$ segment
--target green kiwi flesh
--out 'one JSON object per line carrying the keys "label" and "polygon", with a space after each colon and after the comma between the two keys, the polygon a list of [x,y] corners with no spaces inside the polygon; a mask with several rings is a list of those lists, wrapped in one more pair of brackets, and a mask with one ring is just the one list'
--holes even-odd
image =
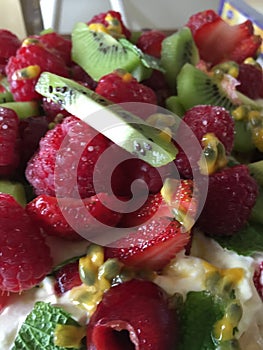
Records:
{"label": "green kiwi flesh", "polygon": [[[70,113],[76,116],[107,137],[124,149],[147,162],[153,166],[158,167],[166,164],[174,160],[177,154],[177,150],[173,143],[166,140],[161,136],[160,131],[152,127],[141,119],[125,110],[119,105],[115,105],[96,93],[69,79],[61,77],[51,73],[45,72],[41,74],[36,86],[36,91],[42,95],[49,98],[60,105]],[[97,113],[94,119],[94,113],[101,111],[104,113]]]}
{"label": "green kiwi flesh", "polygon": [[[139,56],[134,52],[126,48],[117,40],[109,34],[102,32],[97,32],[89,29],[88,24],[80,22],[74,28],[72,34],[72,57],[73,61],[80,65],[96,82],[103,76],[117,69],[123,69],[131,73],[142,64]],[[144,76],[136,76],[136,78],[140,80],[144,79]]]}
{"label": "green kiwi flesh", "polygon": [[0,107],[8,108],[14,110],[16,113],[19,119],[25,119],[29,117],[34,116],[40,115],[40,112],[39,105],[36,101],[32,101],[18,102],[14,101],[16,102],[9,102],[0,104]]}
{"label": "green kiwi flesh", "polygon": [[191,30],[187,27],[184,27],[179,30],[173,34],[165,38],[162,43],[161,60],[161,66],[166,70],[165,76],[168,83],[173,92],[177,91],[176,90],[176,79],[179,72],[186,62],[194,65],[199,62],[199,53],[195,43],[192,36]]}
{"label": "green kiwi flesh", "polygon": [[258,161],[250,163],[247,165],[249,169],[250,173],[251,176],[255,178],[259,185],[263,187],[263,160],[259,160],[261,161]]}
{"label": "green kiwi flesh", "polygon": [[6,102],[13,101],[13,96],[9,89],[9,85],[6,77],[2,77],[0,80],[0,103],[4,103]]}
{"label": "green kiwi flesh", "polygon": [[177,96],[170,96],[165,100],[165,104],[166,108],[172,112],[180,117],[183,117],[184,113],[185,115],[185,110],[181,102],[179,97]]}
{"label": "green kiwi flesh", "polygon": [[204,104],[209,105],[214,105],[221,106],[225,108],[230,111],[237,106],[235,105],[227,95],[227,94],[220,85],[220,82],[218,82],[199,69],[188,63],[186,63],[182,68],[179,73],[177,79],[177,92],[181,102],[185,109],[187,110],[191,108],[196,105]]}
{"label": "green kiwi flesh", "polygon": [[0,182],[0,192],[8,194],[14,197],[14,198],[18,203],[24,207],[26,204],[26,196],[24,187],[21,183],[13,181],[1,179]]}

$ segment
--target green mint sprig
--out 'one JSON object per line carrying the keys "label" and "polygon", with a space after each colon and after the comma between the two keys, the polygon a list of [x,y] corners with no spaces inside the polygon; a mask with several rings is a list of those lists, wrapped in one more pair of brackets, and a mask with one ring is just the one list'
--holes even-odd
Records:
{"label": "green mint sprig", "polygon": [[77,348],[67,348],[56,346],[54,343],[54,334],[57,324],[68,325],[79,327],[80,325],[72,318],[70,314],[63,310],[62,308],[53,306],[49,303],[41,302],[36,302],[35,306],[22,325],[15,340],[12,350],[38,350],[42,349],[49,350],[72,350]]}

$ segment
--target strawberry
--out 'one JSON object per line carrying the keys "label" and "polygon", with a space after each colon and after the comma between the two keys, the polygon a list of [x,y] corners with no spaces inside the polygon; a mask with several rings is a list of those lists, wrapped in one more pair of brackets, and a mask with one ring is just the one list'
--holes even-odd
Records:
{"label": "strawberry", "polygon": [[7,306],[11,296],[11,294],[7,292],[4,292],[0,291],[0,314],[2,313],[6,306]]}
{"label": "strawberry", "polygon": [[255,57],[262,41],[261,37],[254,34],[253,25],[249,19],[243,23],[237,25],[231,26],[211,10],[207,11],[201,12],[190,17],[186,24],[192,31],[195,42],[199,50],[200,58],[212,65],[219,63],[226,60],[233,60],[239,63],[243,62],[247,57]]}
{"label": "strawberry", "polygon": [[142,33],[136,43],[137,47],[141,49],[144,53],[151,55],[157,58],[160,58],[161,56],[162,42],[166,36],[165,35],[164,33],[158,30],[148,30],[143,32]]}
{"label": "strawberry", "polygon": [[152,282],[134,279],[114,286],[105,292],[102,300],[97,307],[91,318],[87,328],[87,350],[97,349],[102,350],[131,350],[136,349],[140,350],[167,349],[176,349],[178,340],[178,321],[175,310],[171,309],[168,302],[168,295],[158,286]]}
{"label": "strawberry", "polygon": [[259,262],[255,270],[253,278],[253,281],[256,288],[260,297],[262,300],[263,302],[263,260],[260,262]]}
{"label": "strawberry", "polygon": [[0,176],[5,176],[12,175],[15,170],[19,164],[19,153],[18,149],[19,143],[19,120],[17,114],[12,110],[4,107],[0,107],[0,143],[1,147],[0,148]]}
{"label": "strawberry", "polygon": [[6,292],[20,292],[32,288],[41,281],[49,273],[52,266],[52,260],[49,248],[46,244],[39,227],[35,225],[26,212],[15,200],[11,195],[5,194],[0,194],[0,290]]}
{"label": "strawberry", "polygon": [[158,271],[168,264],[171,259],[187,245],[190,239],[190,233],[185,231],[178,221],[163,217],[158,217],[157,219],[153,220],[146,224],[141,226],[136,230],[132,231],[125,237],[113,243],[111,247],[105,247],[105,254],[106,258],[117,258],[122,262],[130,266],[138,268],[146,268]]}
{"label": "strawberry", "polygon": [[[183,215],[183,213],[187,214],[194,218],[197,210],[197,203],[196,199],[193,195],[193,180],[183,180],[167,179],[164,184],[161,191],[155,194],[150,194],[145,202],[141,207],[134,211],[124,213],[121,220],[118,225],[122,227],[131,227],[145,224],[149,220],[153,218],[166,216],[172,218],[180,213]],[[132,201],[132,205],[136,204]]]}
{"label": "strawberry", "polygon": [[256,201],[258,193],[258,186],[255,180],[250,176],[247,165],[236,165],[229,168],[225,168],[209,176],[209,180],[207,197],[202,211],[197,223],[204,232],[211,235],[229,235],[233,234],[243,227],[249,218],[252,209]]}
{"label": "strawberry", "polygon": [[66,264],[54,273],[55,280],[56,280],[54,288],[57,295],[61,295],[75,287],[76,287],[82,284],[82,282],[79,275],[79,264],[78,259],[77,261]]}
{"label": "strawberry", "polygon": [[53,235],[72,240],[83,238],[79,235],[87,235],[96,231],[101,232],[108,228],[108,226],[116,226],[122,215],[110,209],[112,199],[109,195],[101,193],[101,194],[86,198],[82,200],[75,198],[66,198],[66,197],[58,199],[54,197],[46,195],[40,195],[27,204],[26,210],[31,219],[49,235]]}

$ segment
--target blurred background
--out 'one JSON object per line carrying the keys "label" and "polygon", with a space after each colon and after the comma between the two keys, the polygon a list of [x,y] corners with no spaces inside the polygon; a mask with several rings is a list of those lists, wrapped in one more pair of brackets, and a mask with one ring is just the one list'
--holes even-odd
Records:
{"label": "blurred background", "polygon": [[[133,30],[137,30],[143,28],[148,28],[173,29],[182,26],[187,20],[191,14],[206,9],[213,9],[217,11],[223,6],[219,5],[223,2],[219,0],[185,0],[181,1],[171,0],[0,0],[1,7],[0,18],[0,27],[9,29],[22,38],[28,34],[37,33],[43,28],[51,28],[63,34],[67,34],[71,32],[75,23],[79,21],[87,21],[94,15],[112,9],[120,11],[123,15],[125,23]],[[263,14],[263,0],[244,0],[245,3],[256,9]],[[241,4],[243,0],[230,0],[225,2]]]}

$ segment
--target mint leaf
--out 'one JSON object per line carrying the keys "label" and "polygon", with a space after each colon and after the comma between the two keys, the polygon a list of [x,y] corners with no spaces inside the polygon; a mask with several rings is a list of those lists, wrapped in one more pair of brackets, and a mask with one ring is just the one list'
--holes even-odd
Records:
{"label": "mint leaf", "polygon": [[181,331],[182,336],[179,348],[181,350],[215,350],[216,346],[212,338],[212,332],[214,324],[224,316],[224,308],[220,300],[215,298],[209,291],[203,291],[199,292],[189,292],[188,294],[180,315]]}
{"label": "mint leaf", "polygon": [[50,303],[41,302],[37,302],[31,312],[27,317],[24,323],[23,323],[15,340],[12,350],[37,350],[41,349],[50,350],[70,350],[65,348],[59,347],[54,344],[54,332],[57,324],[64,324],[76,326],[80,326],[67,312],[60,308],[52,306]]}
{"label": "mint leaf", "polygon": [[249,256],[255,254],[256,252],[263,251],[263,225],[256,223],[249,222],[248,224],[243,227],[240,231],[231,236],[217,237],[213,236],[214,239],[223,247],[234,251],[240,255]]}

